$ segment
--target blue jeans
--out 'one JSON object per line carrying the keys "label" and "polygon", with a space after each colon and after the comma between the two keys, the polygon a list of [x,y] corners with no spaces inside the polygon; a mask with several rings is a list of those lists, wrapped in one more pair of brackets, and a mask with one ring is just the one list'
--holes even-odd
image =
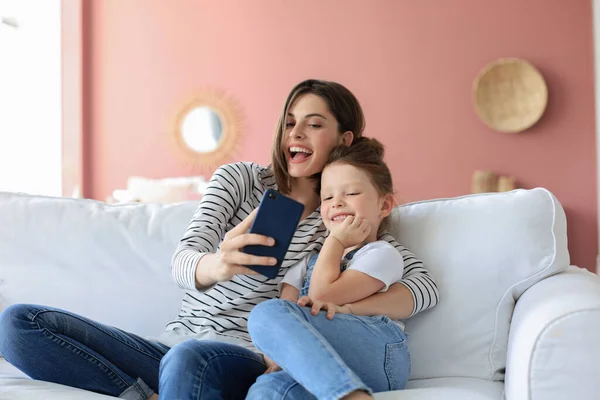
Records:
{"label": "blue jeans", "polygon": [[0,316],[0,352],[9,362],[34,379],[49,381],[126,399],[146,399],[155,391],[164,399],[244,399],[248,389],[265,368],[262,356],[239,346],[217,342],[189,340],[175,346],[171,349],[164,345],[90,320],[62,310],[43,306],[18,304],[7,308]]}
{"label": "blue jeans", "polygon": [[258,304],[251,312],[248,323],[249,332],[256,347],[270,357],[281,367],[282,371],[260,376],[248,393],[247,399],[265,400],[338,399],[356,390],[363,390],[369,393],[403,389],[408,381],[410,370],[410,360],[405,335],[401,328],[386,316],[362,317],[349,314],[336,314],[332,320],[328,320],[324,311],[315,316],[310,315],[310,308],[302,307],[291,301],[274,299]]}

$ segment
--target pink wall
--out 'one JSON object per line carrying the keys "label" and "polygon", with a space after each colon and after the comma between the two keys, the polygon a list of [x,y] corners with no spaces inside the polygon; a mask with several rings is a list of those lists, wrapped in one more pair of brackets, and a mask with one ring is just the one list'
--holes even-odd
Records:
{"label": "pink wall", "polygon": [[[470,189],[470,178],[474,169],[487,169],[516,176],[523,188],[542,186],[554,192],[567,210],[572,262],[594,271],[597,249],[592,17],[590,1],[536,0],[507,0],[500,2],[461,0],[450,2],[384,1],[312,0],[299,2],[271,1],[128,0],[88,2],[83,21],[88,47],[84,64],[86,147],[85,185],[88,197],[103,199],[114,189],[124,187],[128,175],[159,177],[196,174],[178,158],[168,138],[174,116],[198,88],[208,85],[220,87],[236,99],[244,112],[245,126],[237,159],[268,163],[273,128],[288,90],[297,82],[310,76],[340,81],[354,91],[365,108],[368,134],[380,138],[387,146],[387,156],[402,201],[466,194]],[[490,61],[503,56],[525,57],[540,69],[548,81],[550,98],[546,115],[532,130],[518,136],[491,132],[476,118],[471,99],[472,81],[480,69]]]}

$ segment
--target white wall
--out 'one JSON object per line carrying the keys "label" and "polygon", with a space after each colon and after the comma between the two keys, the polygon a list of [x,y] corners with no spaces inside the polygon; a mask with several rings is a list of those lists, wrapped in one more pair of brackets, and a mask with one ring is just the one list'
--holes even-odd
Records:
{"label": "white wall", "polygon": [[61,196],[61,43],[60,0],[0,0],[0,15],[17,17],[20,25],[17,30],[0,23],[0,191],[17,191],[38,194]]}

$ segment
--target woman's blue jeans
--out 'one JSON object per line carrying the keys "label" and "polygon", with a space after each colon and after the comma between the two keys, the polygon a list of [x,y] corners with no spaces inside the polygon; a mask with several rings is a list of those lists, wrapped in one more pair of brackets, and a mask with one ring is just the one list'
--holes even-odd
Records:
{"label": "woman's blue jeans", "polygon": [[315,316],[310,315],[310,309],[286,300],[272,299],[255,306],[249,317],[248,327],[255,346],[270,357],[281,367],[282,371],[260,376],[249,392],[247,400],[313,399],[334,400],[357,390],[363,390],[369,393],[403,389],[408,381],[410,370],[410,360],[405,335],[402,329],[386,316],[362,317],[349,314],[336,314],[332,320],[328,320],[324,311]]}
{"label": "woman's blue jeans", "polygon": [[219,342],[190,340],[177,345],[170,349],[166,346],[62,310],[43,306],[19,304],[7,308],[0,316],[0,353],[12,364],[32,378],[66,385],[126,399],[146,399],[155,391],[164,400],[185,399],[244,399],[249,388],[266,369],[262,356],[239,346]]}

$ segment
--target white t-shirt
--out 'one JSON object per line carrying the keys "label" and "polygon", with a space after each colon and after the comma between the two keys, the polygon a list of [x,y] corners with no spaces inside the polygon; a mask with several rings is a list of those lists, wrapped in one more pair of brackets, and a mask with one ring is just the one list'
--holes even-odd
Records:
{"label": "white t-shirt", "polygon": [[[390,285],[402,279],[404,268],[404,261],[402,256],[391,244],[386,241],[381,240],[366,244],[356,252],[352,259],[348,263],[346,270],[350,270],[359,271],[383,282],[385,285],[379,292],[383,292],[387,291]],[[280,292],[283,283],[286,283],[300,290],[306,284],[310,284],[306,281],[308,270],[308,263],[311,257],[309,255],[297,263],[290,268],[278,285]]]}

